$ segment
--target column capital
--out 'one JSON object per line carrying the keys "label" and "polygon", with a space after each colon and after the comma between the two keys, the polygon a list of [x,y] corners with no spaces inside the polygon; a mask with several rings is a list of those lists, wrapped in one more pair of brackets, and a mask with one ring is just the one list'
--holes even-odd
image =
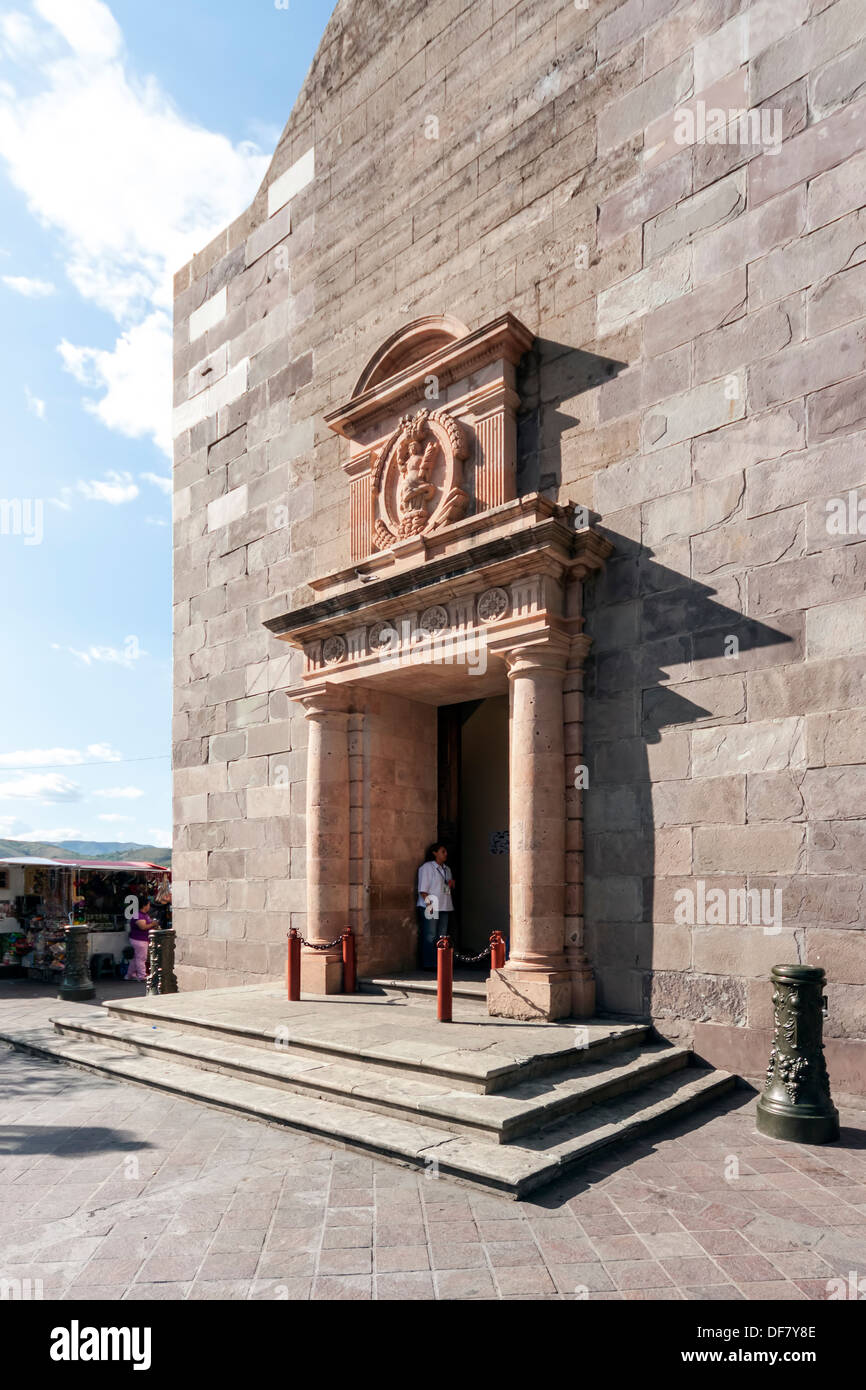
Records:
{"label": "column capital", "polygon": [[569,660],[571,643],[565,634],[549,634],[543,640],[535,639],[508,648],[501,653],[505,661],[509,679],[512,680],[518,676],[546,673],[564,676]]}
{"label": "column capital", "polygon": [[570,667],[582,667],[588,655],[592,645],[592,638],[582,631],[574,634],[571,639],[570,648]]}
{"label": "column capital", "polygon": [[352,686],[329,682],[324,682],[294,697],[304,708],[306,719],[313,720],[321,719],[331,716],[348,716],[352,711]]}

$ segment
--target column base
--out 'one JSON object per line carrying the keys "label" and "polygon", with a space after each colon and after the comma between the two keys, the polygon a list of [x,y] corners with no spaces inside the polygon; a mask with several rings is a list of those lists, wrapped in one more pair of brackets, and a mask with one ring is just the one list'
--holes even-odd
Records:
{"label": "column base", "polygon": [[590,967],[573,971],[571,977],[572,1016],[576,1018],[591,1018],[595,1016],[596,998],[596,985],[594,973]]}
{"label": "column base", "polygon": [[550,973],[514,970],[507,967],[491,972],[487,982],[488,1015],[523,1020],[551,1020],[573,1016],[572,977],[569,972],[554,972]]}
{"label": "column base", "polygon": [[302,948],[301,955],[301,989],[303,993],[320,994],[328,994],[343,993],[343,971],[341,955],[325,952],[312,951]]}

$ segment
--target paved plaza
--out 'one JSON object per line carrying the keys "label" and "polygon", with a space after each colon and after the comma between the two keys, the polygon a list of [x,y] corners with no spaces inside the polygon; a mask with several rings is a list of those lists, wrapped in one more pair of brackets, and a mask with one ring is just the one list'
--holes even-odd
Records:
{"label": "paved plaza", "polygon": [[[633,1143],[531,1199],[519,1203],[198,1104],[3,1047],[0,1057],[0,1167],[4,1180],[0,1241],[2,1278],[41,1280],[45,1299],[497,1299],[826,1299],[852,1271],[866,1270],[866,1111],[842,1106],[842,1143],[813,1149],[770,1141],[754,1132],[754,1096],[744,1088],[642,1142]],[[45,1023],[60,1007],[50,991],[0,985],[0,1011],[6,1031]]]}

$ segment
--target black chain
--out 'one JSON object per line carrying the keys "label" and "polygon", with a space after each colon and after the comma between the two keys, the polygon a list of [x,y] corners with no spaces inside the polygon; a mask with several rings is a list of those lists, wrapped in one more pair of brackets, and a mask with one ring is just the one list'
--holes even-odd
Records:
{"label": "black chain", "polygon": [[454,960],[463,964],[475,964],[489,959],[491,954],[489,946],[486,950],[481,952],[476,955],[467,955],[454,950]]}
{"label": "black chain", "polygon": [[343,939],[341,934],[333,942],[321,944],[309,942],[300,935],[301,944],[309,949],[320,951],[324,951],[332,949],[341,944]]}

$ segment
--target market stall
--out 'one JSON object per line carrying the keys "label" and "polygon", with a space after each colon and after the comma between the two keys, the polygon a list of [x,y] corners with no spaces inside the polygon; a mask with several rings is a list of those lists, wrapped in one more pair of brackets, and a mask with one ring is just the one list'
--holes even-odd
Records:
{"label": "market stall", "polygon": [[132,953],[129,942],[129,923],[145,900],[152,903],[152,914],[164,926],[171,926],[170,869],[145,861],[54,860],[32,857],[0,859],[0,974],[50,981],[58,981],[64,968],[66,928],[72,924],[89,926],[91,960],[100,975],[124,976]]}

